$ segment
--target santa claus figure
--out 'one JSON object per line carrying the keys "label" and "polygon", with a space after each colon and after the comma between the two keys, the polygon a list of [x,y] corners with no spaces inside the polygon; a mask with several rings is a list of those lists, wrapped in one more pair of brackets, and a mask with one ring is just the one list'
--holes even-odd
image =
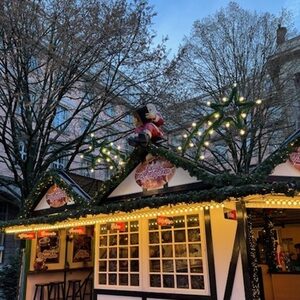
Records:
{"label": "santa claus figure", "polygon": [[147,146],[151,142],[155,143],[163,137],[163,133],[160,127],[165,123],[161,115],[156,110],[155,106],[152,104],[148,104],[140,108],[135,111],[133,115],[134,121],[136,127],[135,132],[137,136],[129,138],[128,142],[132,146]]}

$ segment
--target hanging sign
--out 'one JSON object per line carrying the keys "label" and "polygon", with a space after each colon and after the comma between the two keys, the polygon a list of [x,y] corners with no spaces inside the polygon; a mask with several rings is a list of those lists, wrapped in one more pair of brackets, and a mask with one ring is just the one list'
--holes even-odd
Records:
{"label": "hanging sign", "polygon": [[237,215],[236,210],[232,210],[224,208],[224,218],[227,219],[233,220],[237,220]]}
{"label": "hanging sign", "polygon": [[85,235],[86,233],[86,227],[82,226],[77,226],[79,227],[73,227],[68,230],[69,234],[78,235]]}
{"label": "hanging sign", "polygon": [[27,232],[25,233],[20,233],[16,234],[16,239],[27,240],[32,240],[36,238],[36,233],[34,232]]}
{"label": "hanging sign", "polygon": [[119,231],[124,232],[126,228],[126,226],[125,222],[112,222],[114,223],[110,223],[108,227],[110,231],[111,230],[115,230]]}
{"label": "hanging sign", "polygon": [[164,226],[168,226],[173,225],[174,221],[173,222],[173,218],[164,216],[158,216],[157,219],[157,223],[158,225],[163,227]]}
{"label": "hanging sign", "polygon": [[51,231],[41,230],[43,231],[38,231],[38,238],[45,237],[52,237],[57,236],[57,231]]}

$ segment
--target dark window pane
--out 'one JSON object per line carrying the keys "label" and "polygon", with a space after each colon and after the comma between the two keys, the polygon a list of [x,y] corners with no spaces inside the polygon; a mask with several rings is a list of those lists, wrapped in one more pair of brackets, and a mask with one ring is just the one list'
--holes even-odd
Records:
{"label": "dark window pane", "polygon": [[109,270],[110,272],[115,271],[113,272],[117,271],[117,261],[109,261]]}
{"label": "dark window pane", "polygon": [[109,236],[109,244],[110,246],[117,245],[117,235],[113,235]]}
{"label": "dark window pane", "polygon": [[173,217],[174,227],[175,228],[180,228],[185,227],[185,220],[184,216],[175,216],[177,217]]}
{"label": "dark window pane", "polygon": [[188,272],[188,268],[187,261],[185,258],[184,260],[182,259],[178,260],[176,260],[176,272],[181,273],[186,273]]}
{"label": "dark window pane", "polygon": [[139,256],[139,251],[138,247],[131,247],[130,250],[130,257],[133,258],[138,258]]}
{"label": "dark window pane", "polygon": [[163,268],[163,272],[170,273],[170,272],[174,272],[173,260],[163,260],[162,262]]}
{"label": "dark window pane", "polygon": [[181,244],[179,245],[175,245],[175,256],[178,257],[186,257],[187,255],[187,251],[186,246],[185,244]]}
{"label": "dark window pane", "polygon": [[149,230],[156,230],[158,229],[157,220],[155,219],[150,219],[148,222],[148,226]]}
{"label": "dark window pane", "polygon": [[109,285],[116,285],[117,283],[117,275],[115,274],[110,274],[108,275],[109,279]]}
{"label": "dark window pane", "polygon": [[117,258],[117,248],[110,248],[109,251],[109,258]]}
{"label": "dark window pane", "polygon": [[126,260],[120,260],[119,263],[119,271],[122,272],[127,272],[128,270],[128,261]]}
{"label": "dark window pane", "polygon": [[99,284],[106,284],[106,274],[99,274]]}
{"label": "dark window pane", "polygon": [[150,286],[153,287],[161,287],[161,276],[159,275],[150,275]]}
{"label": "dark window pane", "polygon": [[199,244],[190,244],[189,247],[189,256],[192,257],[201,257],[201,245]]}
{"label": "dark window pane", "polygon": [[119,245],[128,245],[128,236],[127,234],[123,234],[119,236]]}
{"label": "dark window pane", "polygon": [[188,215],[187,218],[187,226],[190,227],[195,227],[199,226],[199,216],[197,215]]}
{"label": "dark window pane", "polygon": [[177,230],[173,232],[175,233],[174,234],[175,242],[185,242],[186,240],[186,235],[185,230]]}
{"label": "dark window pane", "polygon": [[128,258],[128,248],[127,247],[125,248],[119,248],[119,258]]}
{"label": "dark window pane", "polygon": [[149,232],[149,243],[151,244],[155,244],[159,243],[159,233],[157,232]]}
{"label": "dark window pane", "polygon": [[172,232],[170,231],[163,231],[165,232],[161,232],[161,239],[162,243],[172,243]]}
{"label": "dark window pane", "polygon": [[190,272],[193,273],[203,273],[203,269],[202,260],[200,259],[190,259]]}
{"label": "dark window pane", "polygon": [[126,274],[119,274],[119,285],[126,285],[127,287],[128,283],[128,275]]}
{"label": "dark window pane", "polygon": [[107,246],[107,236],[101,236],[100,239],[100,246]]}
{"label": "dark window pane", "polygon": [[162,256],[165,257],[173,257],[173,250],[172,245],[163,245],[162,248]]}
{"label": "dark window pane", "polygon": [[132,221],[134,222],[130,222],[130,231],[133,232],[137,232],[139,228],[139,226],[138,221]]}
{"label": "dark window pane", "polygon": [[130,277],[130,285],[133,286],[139,286],[139,275],[137,274],[131,274]]}
{"label": "dark window pane", "polygon": [[159,272],[161,271],[160,264],[160,260],[150,260],[150,272]]}
{"label": "dark window pane", "polygon": [[198,229],[189,229],[188,232],[188,241],[191,242],[200,241],[200,229],[196,228]]}
{"label": "dark window pane", "polygon": [[130,271],[133,272],[139,272],[139,261],[137,260],[133,260],[131,261],[130,262]]}
{"label": "dark window pane", "polygon": [[177,275],[176,278],[177,284],[177,288],[189,288],[188,280],[188,276],[181,275]]}
{"label": "dark window pane", "polygon": [[101,225],[100,226],[100,234],[106,234],[107,232],[107,225],[103,225],[105,224]]}
{"label": "dark window pane", "polygon": [[130,243],[131,245],[135,245],[139,243],[138,239],[138,235],[136,232],[135,234],[131,234],[130,237]]}
{"label": "dark window pane", "polygon": [[105,248],[100,248],[99,253],[99,259],[106,259],[107,257],[107,249]]}
{"label": "dark window pane", "polygon": [[163,275],[163,287],[168,288],[174,288],[174,276],[172,275]]}
{"label": "dark window pane", "polygon": [[192,275],[191,278],[191,285],[192,289],[202,289],[206,288],[204,286],[204,278],[205,277],[201,276]]}
{"label": "dark window pane", "polygon": [[150,245],[149,250],[150,257],[160,257],[160,255],[159,246],[151,246]]}

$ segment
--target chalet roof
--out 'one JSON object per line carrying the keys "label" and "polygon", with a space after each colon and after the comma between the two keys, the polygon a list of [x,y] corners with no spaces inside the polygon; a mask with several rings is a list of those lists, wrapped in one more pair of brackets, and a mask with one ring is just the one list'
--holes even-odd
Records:
{"label": "chalet roof", "polygon": [[[269,176],[274,167],[286,160],[288,156],[294,149],[300,145],[300,130],[291,136],[283,143],[279,149],[272,154],[250,174],[246,175],[223,174],[217,175],[208,172],[195,163],[182,157],[166,148],[160,146],[152,145],[146,148],[136,148],[127,162],[126,167],[119,172],[110,180],[102,183],[96,196],[92,199],[64,172],[59,172],[61,178],[67,182],[71,186],[74,191],[87,200],[86,204],[75,209],[70,208],[58,213],[45,216],[35,216],[28,219],[28,215],[5,224],[0,224],[4,227],[23,224],[40,224],[45,223],[49,224],[68,219],[74,219],[87,216],[87,215],[108,214],[116,212],[129,212],[134,210],[148,207],[151,208],[157,208],[166,205],[173,205],[181,203],[197,203],[209,201],[221,202],[232,197],[238,198],[256,194],[284,193],[288,196],[294,196],[300,189],[300,178],[276,178]],[[138,165],[142,161],[148,153],[165,158],[176,166],[184,169],[192,176],[200,180],[176,190],[168,189],[161,190],[150,193],[144,193],[116,198],[107,198],[114,190]]]}

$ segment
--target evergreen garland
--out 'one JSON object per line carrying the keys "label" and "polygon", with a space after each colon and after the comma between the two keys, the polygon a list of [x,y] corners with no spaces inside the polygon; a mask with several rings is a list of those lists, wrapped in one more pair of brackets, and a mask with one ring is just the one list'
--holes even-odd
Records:
{"label": "evergreen garland", "polygon": [[35,186],[29,196],[25,199],[23,209],[19,218],[24,219],[29,217],[33,209],[35,204],[41,199],[43,195],[51,186],[55,184],[66,193],[69,197],[73,198],[74,202],[78,205],[89,205],[89,203],[82,197],[73,191],[72,187],[65,182],[58,174],[55,170],[50,170],[45,173],[42,178]]}
{"label": "evergreen garland", "polygon": [[247,220],[247,231],[248,229],[247,236],[247,248],[249,263],[250,283],[251,283],[252,297],[253,300],[260,300],[260,289],[258,273],[258,265],[256,253],[256,242],[254,238],[253,231],[252,215],[248,213]]}
{"label": "evergreen garland", "polygon": [[243,197],[250,195],[260,194],[262,195],[274,193],[282,193],[288,196],[293,197],[300,189],[300,183],[295,183],[292,188],[285,182],[275,182],[270,183],[247,185],[235,187],[236,186],[227,186],[220,188],[212,188],[208,190],[184,192],[182,193],[172,193],[165,195],[150,197],[131,198],[121,201],[114,201],[110,198],[110,202],[102,203],[97,206],[85,205],[79,209],[68,209],[60,213],[32,218],[24,218],[0,223],[0,227],[6,227],[14,225],[41,224],[49,223],[50,225],[60,221],[71,219],[78,219],[87,215],[108,214],[118,212],[130,212],[147,207],[150,208],[157,208],[168,205],[197,203],[214,201],[220,203],[232,197],[236,198]]}
{"label": "evergreen garland", "polygon": [[263,234],[266,247],[265,252],[266,250],[266,262],[269,268],[269,272],[274,273],[272,272],[277,272],[279,271],[279,267],[276,262],[276,249],[275,234],[274,225],[267,211],[265,211],[264,216],[264,222]]}

